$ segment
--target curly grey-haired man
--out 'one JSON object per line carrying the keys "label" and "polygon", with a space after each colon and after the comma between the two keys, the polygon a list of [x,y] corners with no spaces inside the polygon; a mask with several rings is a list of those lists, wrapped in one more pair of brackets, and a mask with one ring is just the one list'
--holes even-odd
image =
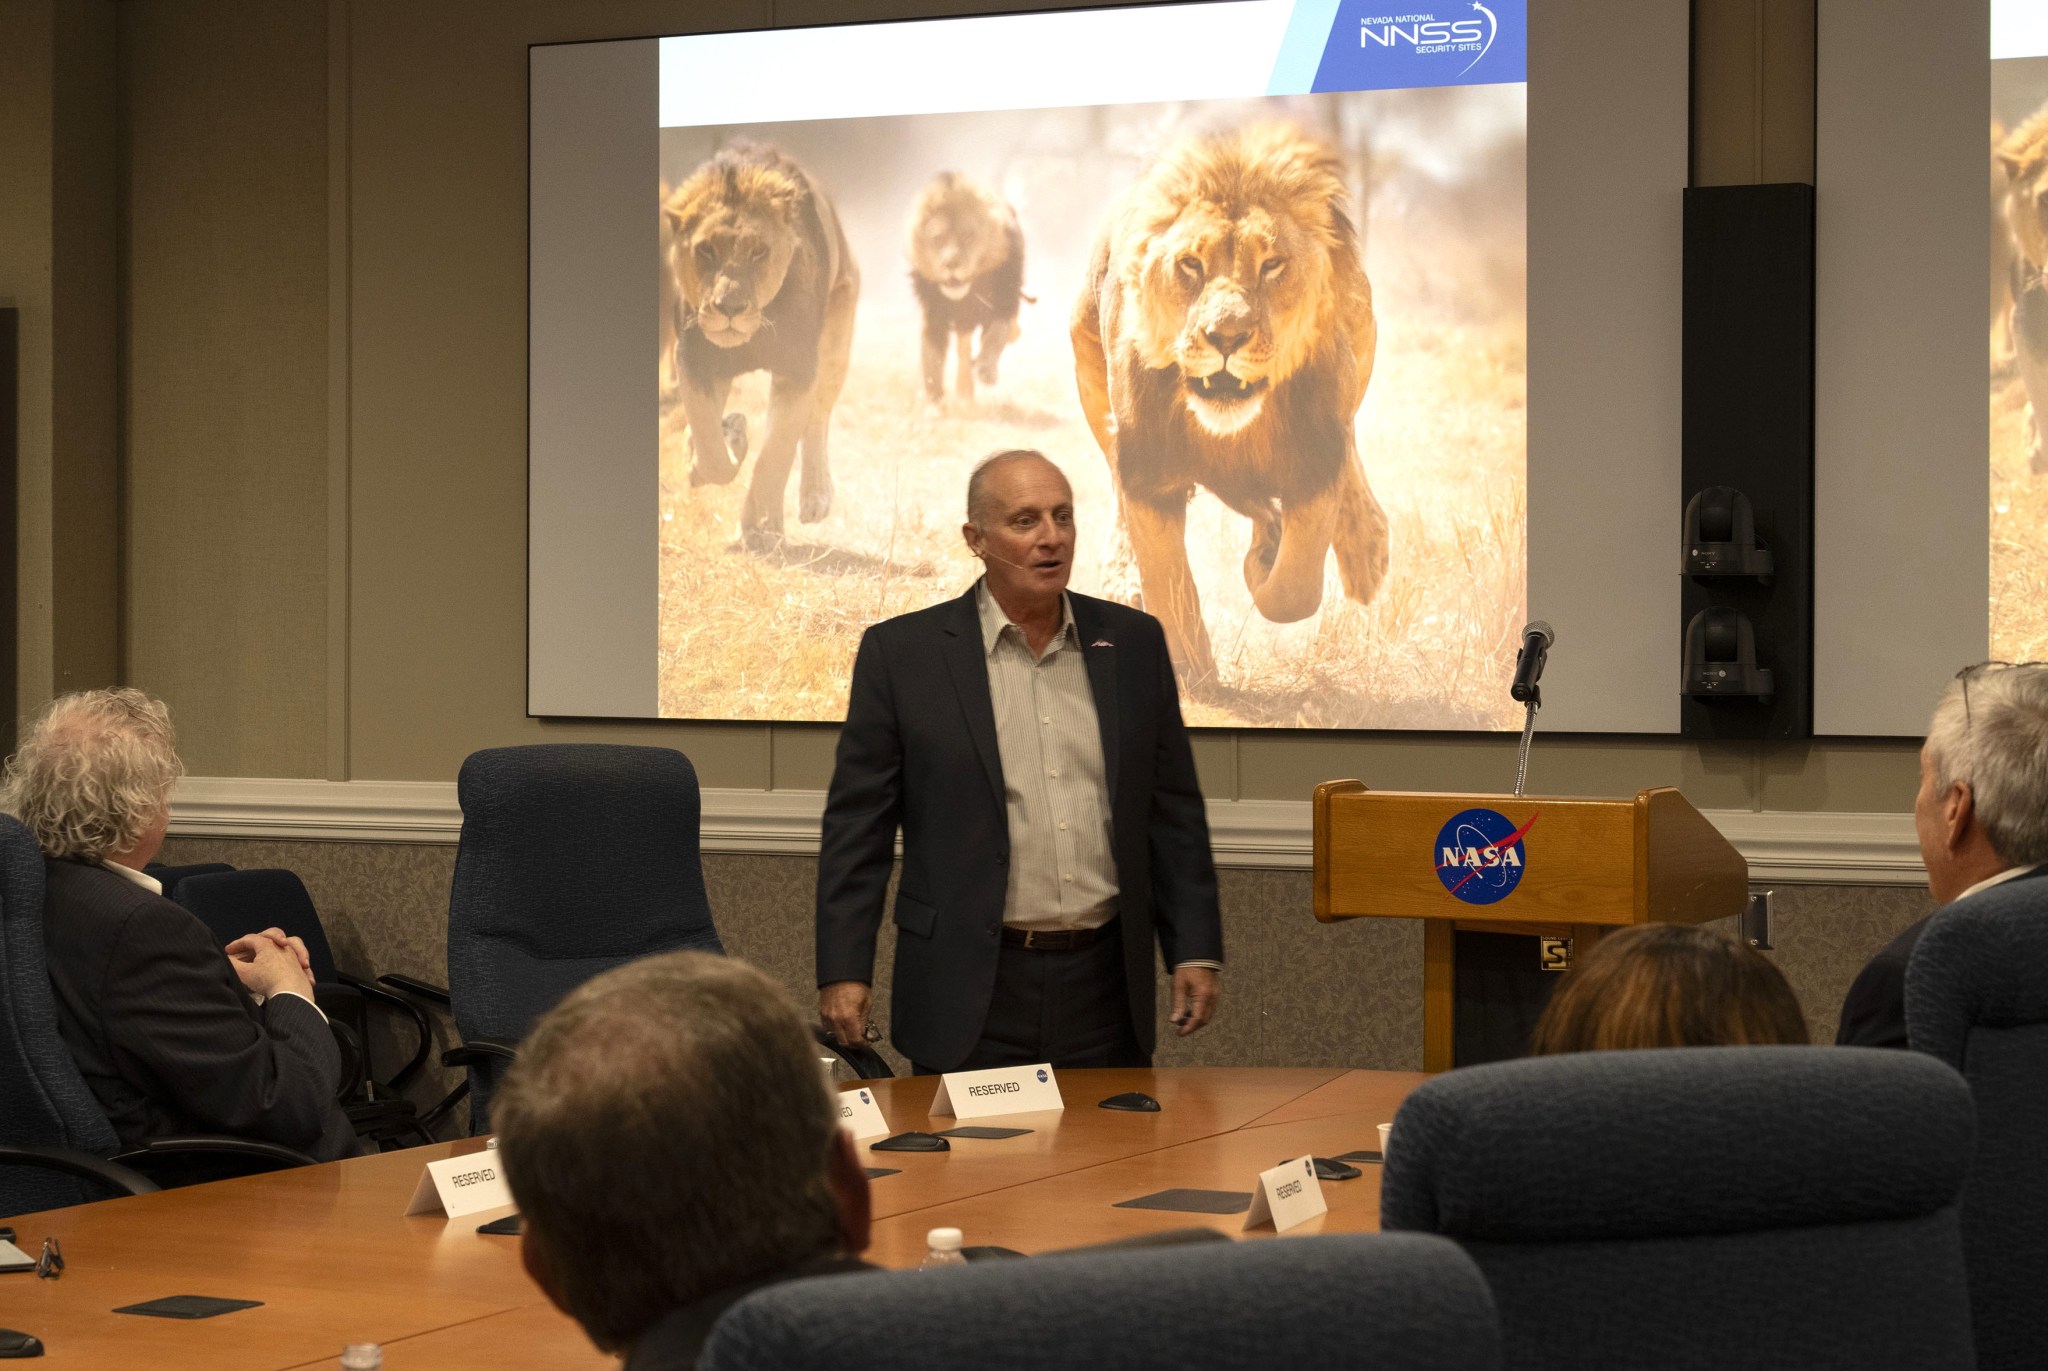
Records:
{"label": "curly grey-haired man", "polygon": [[39,716],[5,770],[5,805],[31,832],[45,856],[44,942],[61,1034],[124,1147],[170,1134],[221,1133],[277,1142],[326,1161],[356,1154],[363,1148],[334,1098],[341,1070],[340,1052],[314,997],[303,946],[274,928],[220,946],[200,919],[167,899],[144,868],[167,835],[170,787],[182,771],[166,706],[135,689],[77,692],[57,698]]}

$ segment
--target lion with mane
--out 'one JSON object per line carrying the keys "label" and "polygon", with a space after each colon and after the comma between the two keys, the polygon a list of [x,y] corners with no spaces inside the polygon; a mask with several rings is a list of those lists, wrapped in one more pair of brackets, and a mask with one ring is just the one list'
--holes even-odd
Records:
{"label": "lion with mane", "polygon": [[2042,432],[2048,424],[2048,106],[2026,119],[1997,145],[1995,159],[2005,185],[2003,209],[2010,261],[2007,270],[2007,337],[2028,402],[2027,433],[2030,470],[2037,474],[2048,471],[2048,445]]}
{"label": "lion with mane", "polygon": [[745,416],[724,413],[732,382],[742,374],[765,369],[771,378],[766,431],[741,514],[742,542],[760,550],[780,542],[788,476],[801,448],[800,519],[813,523],[829,514],[833,493],[827,449],[830,414],[846,379],[860,281],[833,203],[807,171],[770,146],[735,141],[696,169],[663,203],[670,234],[668,266],[680,304],[676,356],[693,451],[692,484],[731,482],[746,454]]}
{"label": "lion with mane", "polygon": [[922,191],[911,216],[908,244],[912,281],[923,315],[922,367],[926,397],[936,405],[945,400],[944,373],[949,340],[956,349],[955,395],[963,404],[973,402],[976,379],[991,386],[996,380],[1001,353],[1019,334],[1017,315],[1023,300],[1024,240],[1014,209],[992,192],[967,177],[948,171],[937,175]]}
{"label": "lion with mane", "polygon": [[1341,172],[1332,154],[1289,125],[1267,125],[1188,141],[1151,167],[1112,213],[1096,246],[1071,327],[1081,404],[1115,479],[1118,525],[1136,562],[1144,607],[1162,620],[1174,660],[1191,687],[1213,681],[1216,668],[1185,546],[1186,505],[1199,484],[1253,523],[1242,572],[1260,614],[1276,623],[1304,620],[1322,603],[1325,561],[1333,548],[1345,594],[1363,604],[1375,595],[1388,567],[1388,523],[1365,478],[1352,427],[1374,367],[1377,327]]}

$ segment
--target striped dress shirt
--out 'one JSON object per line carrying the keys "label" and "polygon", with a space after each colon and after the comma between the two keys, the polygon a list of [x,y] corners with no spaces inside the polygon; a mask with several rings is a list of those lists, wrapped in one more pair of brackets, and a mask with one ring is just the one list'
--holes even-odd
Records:
{"label": "striped dress shirt", "polygon": [[[1011,852],[1004,908],[1005,925],[1034,930],[1068,930],[1100,927],[1116,916],[1118,888],[1099,717],[1070,601],[1062,595],[1062,625],[1042,654],[1033,654],[1023,629],[1008,618],[983,581],[975,594],[983,636],[1004,787]],[[1177,965],[1222,969],[1219,961],[1187,960]]]}
{"label": "striped dress shirt", "polygon": [[1034,654],[1021,627],[1011,622],[983,582],[977,594],[1003,780],[1011,849],[1004,912],[1005,925],[1038,930],[1099,928],[1115,916],[1118,887],[1110,825],[1110,807],[1098,715],[1070,604],[1062,595],[1063,624],[1042,654]]}

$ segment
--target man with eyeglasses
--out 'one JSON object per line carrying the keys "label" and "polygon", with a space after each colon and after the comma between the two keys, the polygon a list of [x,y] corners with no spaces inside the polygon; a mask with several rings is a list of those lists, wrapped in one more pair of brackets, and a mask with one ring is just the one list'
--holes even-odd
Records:
{"label": "man with eyeglasses", "polygon": [[[1936,707],[1920,757],[1921,779],[1914,810],[1916,831],[1932,894],[1940,908],[1961,901],[2001,901],[2035,908],[2048,917],[2048,850],[2048,672],[2042,663],[1992,663],[1965,668],[1947,689]],[[1908,1047],[1904,1002],[1906,966],[1931,914],[1904,929],[1863,968],[1844,1001],[1836,1042],[1844,1046]]]}

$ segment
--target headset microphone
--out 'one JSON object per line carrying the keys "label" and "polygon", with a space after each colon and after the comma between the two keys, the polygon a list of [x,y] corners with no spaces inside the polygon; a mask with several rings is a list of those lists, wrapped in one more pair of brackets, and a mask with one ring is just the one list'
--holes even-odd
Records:
{"label": "headset microphone", "polygon": [[985,560],[992,559],[1020,570],[1035,570],[1031,565],[1017,563],[983,548],[976,551],[975,555]]}

